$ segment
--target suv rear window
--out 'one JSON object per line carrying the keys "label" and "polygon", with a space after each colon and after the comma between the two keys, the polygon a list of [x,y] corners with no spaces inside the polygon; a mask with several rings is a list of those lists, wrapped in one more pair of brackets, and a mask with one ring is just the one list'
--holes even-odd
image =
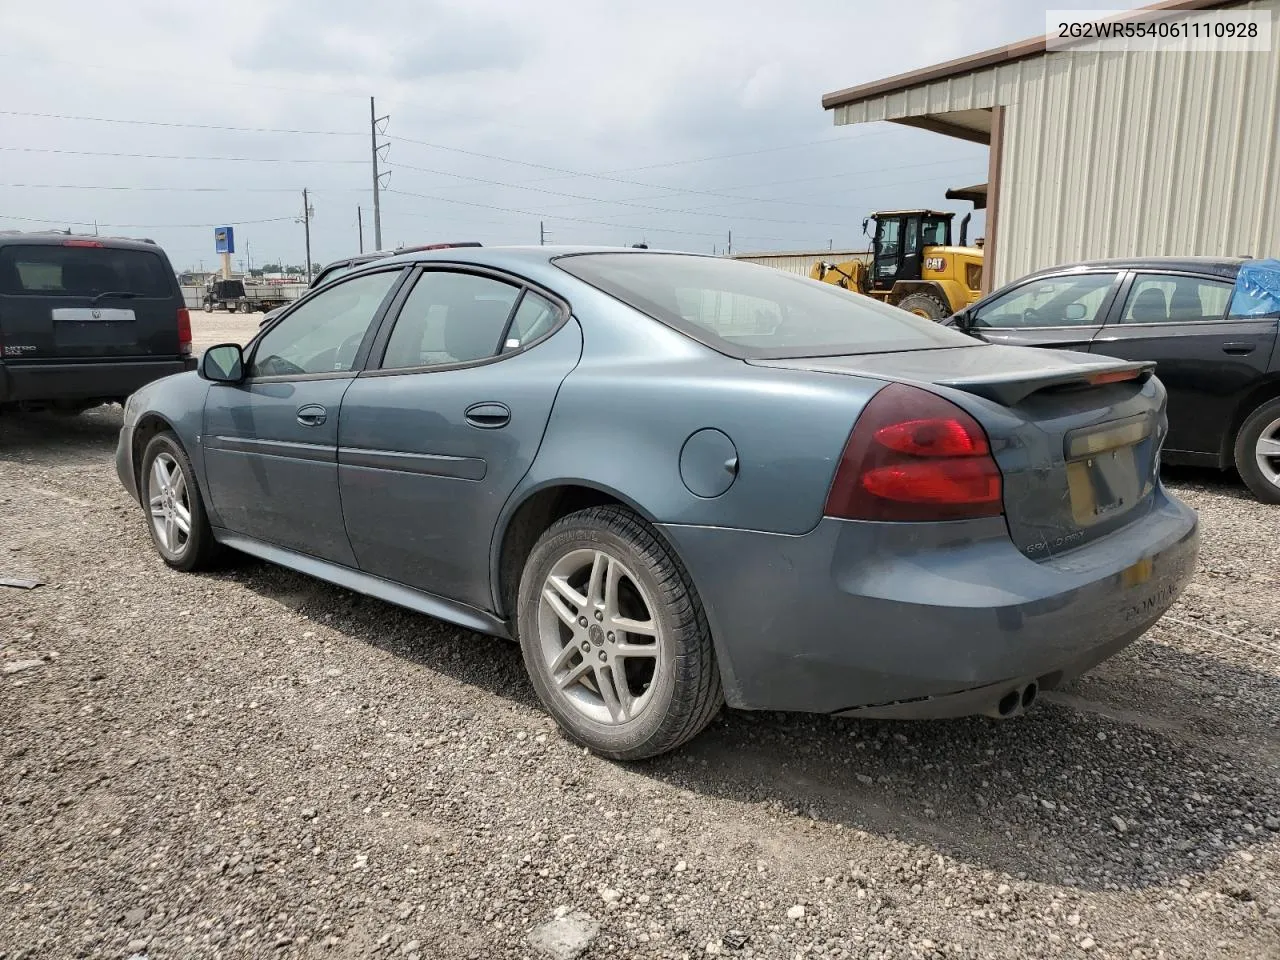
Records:
{"label": "suv rear window", "polygon": [[122,248],[40,245],[13,245],[0,248],[0,294],[64,297],[92,297],[104,292],[130,292],[146,298],[167,298],[175,295],[175,281],[169,273],[166,261],[158,253]]}
{"label": "suv rear window", "polygon": [[563,256],[555,260],[556,266],[717,351],[741,359],[778,359],[790,357],[826,356],[979,345],[977,341],[934,322],[840,288],[759,265],[707,256],[653,253],[610,253]]}

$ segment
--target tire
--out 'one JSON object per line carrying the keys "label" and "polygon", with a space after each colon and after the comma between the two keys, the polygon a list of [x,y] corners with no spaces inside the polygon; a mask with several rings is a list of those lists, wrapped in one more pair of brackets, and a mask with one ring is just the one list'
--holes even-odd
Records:
{"label": "tire", "polygon": [[[1234,450],[1234,458],[1237,469],[1245,483],[1258,500],[1271,504],[1280,504],[1280,397],[1262,403],[1243,422],[1237,434]],[[1267,455],[1263,449],[1273,449],[1275,453]]]}
{"label": "tire", "polygon": [[[166,564],[176,569],[188,572],[210,568],[222,550],[214,539],[192,465],[176,436],[169,430],[153,436],[143,453],[139,480],[140,494],[147,520],[147,527],[157,551]],[[168,476],[170,485],[166,500],[166,491],[160,487],[160,475],[162,471]],[[179,507],[186,511],[187,533],[182,536]],[[153,499],[161,502],[152,507]],[[171,522],[166,522],[170,516],[176,518]]]}
{"label": "tire", "polygon": [[203,304],[203,308],[204,312],[208,313],[212,313],[214,310],[214,304],[210,301],[205,301]]}
{"label": "tire", "polygon": [[947,303],[936,295],[928,292],[915,292],[907,295],[897,302],[896,306],[913,314],[935,321],[940,321],[951,315],[952,311]]}
{"label": "tire", "polygon": [[[618,506],[601,506],[571,514],[554,523],[536,543],[525,564],[519,588],[517,630],[525,664],[541,702],[571,740],[608,759],[629,760],[649,758],[678,747],[703,731],[723,703],[720,677],[707,621],[693,584],[680,561],[650,527],[633,513]],[[645,628],[631,631],[606,629],[619,621]],[[621,690],[612,679],[620,676],[624,682]]]}

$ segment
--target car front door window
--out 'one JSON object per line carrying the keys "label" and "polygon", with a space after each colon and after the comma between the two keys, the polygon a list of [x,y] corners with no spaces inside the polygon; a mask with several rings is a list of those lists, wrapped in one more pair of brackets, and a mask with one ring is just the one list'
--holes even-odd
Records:
{"label": "car front door window", "polygon": [[972,322],[973,327],[993,329],[1098,325],[1101,321],[1100,312],[1117,277],[1114,273],[1096,273],[1044,278],[1032,281],[985,305],[975,312]]}
{"label": "car front door window", "polygon": [[351,371],[361,343],[380,306],[400,274],[395,269],[360,276],[328,286],[300,305],[265,334],[257,344],[248,373],[248,377],[293,376]]}

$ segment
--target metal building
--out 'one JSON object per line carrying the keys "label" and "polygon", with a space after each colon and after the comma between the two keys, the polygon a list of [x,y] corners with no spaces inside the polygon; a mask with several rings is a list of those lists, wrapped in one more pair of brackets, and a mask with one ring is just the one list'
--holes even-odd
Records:
{"label": "metal building", "polygon": [[731,258],[773,267],[782,271],[808,277],[813,266],[820,261],[841,262],[862,258],[866,259],[870,255],[864,250],[822,250],[818,251],[791,251],[733,254]]}
{"label": "metal building", "polygon": [[822,99],[837,125],[887,120],[990,145],[984,284],[989,290],[1038,268],[1078,259],[1144,255],[1280,256],[1280,0],[1240,3],[1177,0],[1153,5],[1145,11],[1270,10],[1272,38],[1269,52],[1168,52],[1049,50],[1041,37],[832,93]]}

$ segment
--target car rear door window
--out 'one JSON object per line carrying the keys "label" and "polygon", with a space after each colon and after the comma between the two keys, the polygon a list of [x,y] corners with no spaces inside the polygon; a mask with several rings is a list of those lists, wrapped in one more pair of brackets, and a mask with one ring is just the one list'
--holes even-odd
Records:
{"label": "car rear door window", "polygon": [[268,331],[258,342],[249,371],[249,377],[292,376],[350,371],[353,367],[360,345],[371,322],[400,274],[400,270],[386,270],[336,282],[323,288],[297,307]]}
{"label": "car rear door window", "polygon": [[1117,274],[1110,272],[1047,277],[1031,281],[988,303],[976,311],[971,321],[971,326],[991,329],[1098,325],[1101,321],[1100,312],[1114,284]]}
{"label": "car rear door window", "polygon": [[1233,287],[1229,282],[1182,275],[1140,273],[1135,276],[1120,319],[1122,323],[1173,323],[1216,321],[1225,316]]}
{"label": "car rear door window", "polygon": [[158,254],[143,250],[77,245],[16,245],[0,248],[0,293],[8,295],[91,298],[107,292],[124,292],[147,298],[168,298],[176,294],[176,281],[170,274],[164,259]]}
{"label": "car rear door window", "polygon": [[547,299],[530,291],[526,291],[512,320],[510,328],[505,339],[502,352],[506,353],[518,350],[549,332],[556,324],[560,316],[560,309]]}
{"label": "car rear door window", "polygon": [[474,362],[497,355],[513,308],[522,288],[487,276],[447,271],[426,271],[419,278],[395,321],[381,365],[382,369],[404,369]]}

